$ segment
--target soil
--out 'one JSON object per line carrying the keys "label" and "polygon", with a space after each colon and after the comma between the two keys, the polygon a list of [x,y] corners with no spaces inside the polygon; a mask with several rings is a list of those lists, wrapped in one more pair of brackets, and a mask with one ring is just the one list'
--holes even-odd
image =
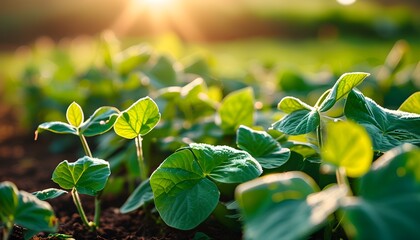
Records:
{"label": "soil", "polygon": [[[156,240],[169,239],[193,239],[199,231],[214,239],[241,239],[241,233],[232,230],[222,225],[211,217],[195,229],[188,231],[177,230],[166,225],[153,210],[153,206],[149,207],[153,214],[147,214],[142,210],[126,214],[121,214],[118,209],[128,197],[128,193],[123,193],[116,196],[106,196],[103,200],[100,228],[96,231],[90,232],[83,225],[69,194],[48,201],[53,207],[56,215],[59,220],[59,226],[58,233],[71,235],[75,239],[152,239]],[[51,175],[58,163],[65,159],[73,158],[74,154],[70,152],[57,154],[48,153],[48,146],[53,140],[43,137],[34,142],[34,132],[22,130],[18,125],[17,114],[13,112],[11,107],[0,104],[0,181],[11,181],[21,190],[32,192],[52,187],[59,188],[51,179]],[[93,197],[84,197],[82,200],[89,219],[93,219]],[[15,226],[11,239],[23,239],[22,228]],[[48,237],[49,233],[40,233],[32,238],[36,240],[49,239],[63,239],[56,237]]]}

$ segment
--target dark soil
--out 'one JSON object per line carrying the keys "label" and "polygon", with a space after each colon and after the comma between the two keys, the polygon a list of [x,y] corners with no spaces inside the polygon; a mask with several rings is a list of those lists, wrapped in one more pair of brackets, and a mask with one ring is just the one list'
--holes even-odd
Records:
{"label": "dark soil", "polygon": [[[129,193],[122,193],[117,196],[106,195],[103,199],[101,225],[97,231],[90,232],[83,226],[72,200],[70,194],[65,195],[49,201],[52,206],[59,221],[59,228],[58,233],[72,235],[74,239],[153,239],[157,240],[166,239],[193,239],[197,232],[204,233],[213,239],[241,239],[241,234],[225,227],[211,217],[194,230],[186,231],[177,230],[167,226],[159,217],[152,205],[148,209],[153,214],[147,214],[142,210],[127,214],[121,214],[118,209],[127,198]],[[46,135],[35,141],[33,132],[25,131],[18,127],[16,115],[12,112],[11,108],[0,104],[0,181],[10,181],[15,183],[19,190],[32,192],[52,187],[59,188],[51,179],[51,175],[58,163],[65,159],[74,159],[75,154],[70,151],[65,153],[53,154],[48,152],[48,146],[52,140]],[[93,197],[81,197],[89,219],[93,219]],[[23,239],[22,235],[23,229],[16,226],[12,235],[11,239]],[[40,233],[32,239],[60,239],[48,237],[48,233]]]}

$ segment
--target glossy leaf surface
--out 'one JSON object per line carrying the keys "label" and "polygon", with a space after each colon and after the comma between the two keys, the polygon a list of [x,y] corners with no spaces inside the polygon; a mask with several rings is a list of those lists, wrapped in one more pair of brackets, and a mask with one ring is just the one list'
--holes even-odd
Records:
{"label": "glossy leaf surface", "polygon": [[348,96],[345,108],[345,113],[346,117],[364,126],[370,136],[373,143],[374,150],[376,150],[384,152],[404,143],[409,143],[417,145],[420,145],[420,115],[411,113],[389,110],[377,105],[372,99],[365,97],[362,93],[355,91],[351,91]]}
{"label": "glossy leaf surface", "polygon": [[219,200],[220,193],[215,183],[208,178],[211,178],[216,181],[228,183],[246,181],[259,176],[262,172],[261,166],[248,153],[225,146],[213,146],[205,144],[191,144],[189,147],[181,149],[168,157],[156,170],[152,175],[150,179],[150,184],[152,188],[156,207],[162,218],[168,225],[176,228],[185,230],[194,228],[206,219],[216,207]]}
{"label": "glossy leaf surface", "polygon": [[112,128],[118,116],[119,110],[113,107],[108,107],[104,106],[106,107],[101,107],[96,110],[80,127],[80,133],[87,137],[89,137],[99,135],[106,132]]}
{"label": "glossy leaf surface", "polygon": [[40,191],[33,192],[32,194],[38,198],[38,199],[42,200],[46,200],[55,198],[67,193],[69,193],[68,192],[61,189],[52,188],[48,188]]}
{"label": "glossy leaf surface", "polygon": [[245,126],[240,126],[237,132],[237,136],[236,140],[237,146],[243,150],[247,151],[252,156],[260,163],[263,168],[269,169],[278,167],[286,163],[290,156],[290,150],[286,148],[282,148],[280,144],[272,137],[267,133],[263,131],[257,131]]}
{"label": "glossy leaf surface", "polygon": [[75,188],[79,193],[94,196],[98,192],[104,188],[110,174],[110,170],[109,163],[101,159],[91,158],[86,156],[79,159],[73,163],[69,163],[66,159],[58,165],[54,171],[52,176],[52,180],[58,184],[64,189],[69,190]]}
{"label": "glossy leaf surface", "polygon": [[135,190],[131,193],[129,197],[120,209],[121,214],[122,213],[127,213],[135,210],[139,208],[144,205],[144,204],[153,200],[153,193],[150,185],[150,181],[151,180],[147,179],[137,186]]}

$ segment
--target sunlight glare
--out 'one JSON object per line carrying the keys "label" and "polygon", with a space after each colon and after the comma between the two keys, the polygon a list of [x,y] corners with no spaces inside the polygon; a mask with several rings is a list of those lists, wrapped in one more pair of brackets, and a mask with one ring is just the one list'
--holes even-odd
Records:
{"label": "sunlight glare", "polygon": [[338,3],[342,5],[350,5],[355,3],[357,1],[355,0],[337,0]]}

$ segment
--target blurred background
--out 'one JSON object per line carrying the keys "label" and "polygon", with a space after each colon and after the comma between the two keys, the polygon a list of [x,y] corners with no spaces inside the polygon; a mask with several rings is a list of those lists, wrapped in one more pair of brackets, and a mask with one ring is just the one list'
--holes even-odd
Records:
{"label": "blurred background", "polygon": [[332,84],[342,73],[352,71],[365,71],[371,73],[370,83],[365,84],[367,95],[384,105],[395,109],[408,96],[420,87],[420,2],[416,0],[237,0],[80,0],[67,1],[46,0],[2,0],[0,6],[0,99],[4,104],[12,106],[19,112],[21,125],[33,130],[42,121],[62,119],[65,109],[71,101],[76,100],[82,105],[92,105],[91,110],[103,104],[109,104],[119,107],[128,105],[130,100],[146,94],[153,94],[163,87],[186,84],[196,77],[202,77],[209,86],[218,86],[221,97],[234,90],[250,85],[269,92],[257,92],[257,97],[261,97],[264,104],[274,107],[282,96],[289,94],[310,98],[310,92],[317,92]]}

